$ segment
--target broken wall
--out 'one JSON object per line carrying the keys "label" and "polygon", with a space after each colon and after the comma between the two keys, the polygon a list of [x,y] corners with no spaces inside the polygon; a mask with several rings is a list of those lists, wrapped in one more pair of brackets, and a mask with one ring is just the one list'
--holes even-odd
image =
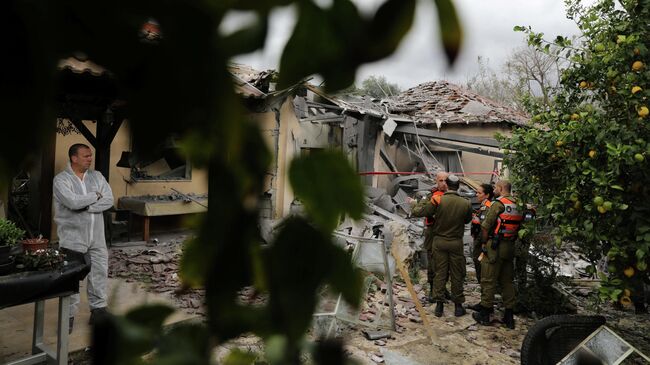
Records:
{"label": "broken wall", "polygon": [[[446,124],[439,130],[442,132],[475,137],[481,137],[494,138],[497,133],[508,136],[511,136],[511,127],[500,123],[478,123],[473,125],[451,124]],[[495,165],[495,161],[500,161],[503,159],[463,151],[461,155],[461,162],[465,172],[484,172],[493,171]],[[491,175],[473,175],[469,174],[468,177],[481,182],[490,182]],[[499,152],[499,149],[486,147],[481,147],[482,149],[490,151]],[[475,148],[478,146],[456,142],[454,143],[459,145]],[[452,149],[436,147],[435,150],[446,151],[450,151]]]}

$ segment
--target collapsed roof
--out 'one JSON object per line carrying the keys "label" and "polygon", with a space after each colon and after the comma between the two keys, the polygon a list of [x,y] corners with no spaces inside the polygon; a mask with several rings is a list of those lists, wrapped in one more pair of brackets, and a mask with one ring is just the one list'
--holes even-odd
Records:
{"label": "collapsed roof", "polygon": [[446,81],[434,81],[423,83],[407,90],[394,97],[388,98],[380,101],[386,108],[387,112],[411,118],[422,124],[435,124],[439,129],[442,124],[497,123],[503,123],[521,126],[527,125],[529,118],[521,112]]}

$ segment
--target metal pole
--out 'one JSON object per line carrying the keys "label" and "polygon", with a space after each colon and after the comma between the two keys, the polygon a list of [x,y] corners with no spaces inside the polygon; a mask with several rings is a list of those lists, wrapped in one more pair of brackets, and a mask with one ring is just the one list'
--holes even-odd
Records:
{"label": "metal pole", "polygon": [[381,242],[382,248],[383,261],[385,273],[385,279],[387,287],[387,294],[389,298],[390,318],[390,325],[392,330],[396,332],[396,326],[394,305],[393,298],[392,277],[389,266],[388,259],[388,250],[392,242],[393,237],[391,232],[387,230],[384,233],[384,241]]}

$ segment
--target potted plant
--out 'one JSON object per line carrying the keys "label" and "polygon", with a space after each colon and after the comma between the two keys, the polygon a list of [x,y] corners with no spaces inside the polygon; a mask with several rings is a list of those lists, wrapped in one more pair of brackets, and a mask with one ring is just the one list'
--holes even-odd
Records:
{"label": "potted plant", "polygon": [[4,219],[0,219],[0,275],[5,275],[11,273],[14,267],[14,259],[10,256],[12,247],[16,246],[20,239],[24,236],[25,232],[19,228],[11,221]]}
{"label": "potted plant", "polygon": [[24,251],[27,252],[32,252],[43,249],[47,249],[48,247],[49,240],[42,237],[42,235],[40,235],[36,238],[31,238],[22,240],[22,246]]}
{"label": "potted plant", "polygon": [[65,261],[65,254],[58,250],[51,248],[46,248],[33,251],[26,251],[23,255],[19,256],[19,261],[24,269],[30,271],[36,270],[41,271],[56,270],[62,267]]}

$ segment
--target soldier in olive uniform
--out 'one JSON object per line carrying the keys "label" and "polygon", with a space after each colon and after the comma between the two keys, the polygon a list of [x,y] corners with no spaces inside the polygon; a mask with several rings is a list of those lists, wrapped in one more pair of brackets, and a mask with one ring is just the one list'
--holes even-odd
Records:
{"label": "soldier in olive uniform", "polygon": [[465,314],[465,310],[462,305],[465,299],[463,292],[463,283],[466,271],[463,247],[463,239],[465,224],[471,221],[472,214],[471,203],[457,193],[460,181],[456,175],[449,175],[446,180],[448,191],[442,196],[433,197],[425,206],[424,210],[427,215],[435,216],[435,221],[433,225],[433,257],[435,273],[434,278],[434,299],[437,303],[434,314],[439,317],[443,314],[444,292],[447,279],[451,280],[451,298],[455,304],[455,316],[461,316]]}
{"label": "soldier in olive uniform", "polygon": [[[432,247],[433,237],[433,229],[435,220],[433,216],[428,213],[426,206],[430,199],[429,198],[419,201],[411,210],[411,217],[425,217],[424,234],[424,243],[423,247],[426,251],[427,255],[427,281],[430,287],[428,301],[433,304],[433,287],[435,272],[434,267]],[[436,187],[432,192],[431,198],[438,196],[442,196],[447,190],[446,180],[449,174],[443,171],[439,171],[436,175]],[[444,293],[449,297],[448,291]],[[415,203],[412,199],[408,202]]]}
{"label": "soldier in olive uniform", "polygon": [[481,261],[481,287],[482,291],[479,311],[473,314],[473,318],[482,325],[488,325],[490,321],[490,314],[493,310],[494,298],[498,287],[500,287],[505,308],[505,312],[502,321],[508,328],[514,329],[515,325],[514,320],[513,309],[516,303],[513,279],[514,273],[513,260],[515,248],[514,244],[517,238],[517,232],[524,216],[517,206],[515,199],[510,195],[511,185],[507,180],[501,180],[496,184],[495,193],[498,197],[492,204],[485,219],[482,223],[481,241],[484,245],[484,252],[487,257]]}

